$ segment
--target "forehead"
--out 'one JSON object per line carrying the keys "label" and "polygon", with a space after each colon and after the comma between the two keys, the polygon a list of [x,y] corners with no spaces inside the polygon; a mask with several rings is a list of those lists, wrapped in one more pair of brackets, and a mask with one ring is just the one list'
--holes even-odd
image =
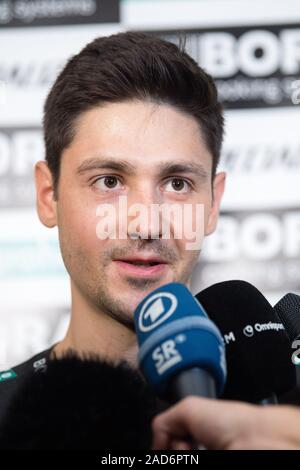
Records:
{"label": "forehead", "polygon": [[71,144],[63,153],[63,163],[69,167],[79,167],[86,159],[96,156],[113,157],[128,161],[135,166],[152,168],[163,161],[187,160],[202,163],[209,169],[212,162],[212,158],[204,142],[199,125],[196,119],[179,111],[173,106],[162,104],[157,104],[150,102],[126,101],[126,102],[106,104],[92,109],[81,114],[75,124],[75,136]]}

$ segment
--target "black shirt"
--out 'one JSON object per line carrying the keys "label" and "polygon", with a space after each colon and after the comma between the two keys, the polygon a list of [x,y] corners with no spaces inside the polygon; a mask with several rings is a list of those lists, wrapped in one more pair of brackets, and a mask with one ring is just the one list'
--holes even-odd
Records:
{"label": "black shirt", "polygon": [[53,346],[48,349],[39,353],[28,360],[8,370],[0,372],[0,426],[2,422],[9,404],[16,393],[22,384],[25,379],[30,375],[37,372],[42,372],[46,370],[48,361],[52,350],[54,346]]}

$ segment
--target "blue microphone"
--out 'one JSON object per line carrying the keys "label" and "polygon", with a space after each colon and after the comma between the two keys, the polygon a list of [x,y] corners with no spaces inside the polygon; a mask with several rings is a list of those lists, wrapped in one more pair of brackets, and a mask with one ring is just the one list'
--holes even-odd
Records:
{"label": "blue microphone", "polygon": [[214,323],[209,319],[203,307],[193,296],[185,285],[177,283],[171,283],[160,287],[148,295],[138,306],[134,314],[135,327],[139,346],[138,361],[144,377],[160,397],[169,401],[175,402],[189,395],[193,395],[214,398],[221,394],[225,384],[226,372],[225,348],[221,333]]}

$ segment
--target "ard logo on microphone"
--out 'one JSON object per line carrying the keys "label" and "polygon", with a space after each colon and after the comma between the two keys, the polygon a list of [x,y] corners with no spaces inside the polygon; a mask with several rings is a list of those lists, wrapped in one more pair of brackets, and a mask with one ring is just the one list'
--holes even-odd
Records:
{"label": "ard logo on microphone", "polygon": [[144,304],[140,313],[139,320],[139,327],[140,331],[144,332],[148,332],[154,329],[161,324],[171,316],[175,311],[177,307],[178,303],[177,298],[172,294],[168,292],[160,292],[151,296]]}

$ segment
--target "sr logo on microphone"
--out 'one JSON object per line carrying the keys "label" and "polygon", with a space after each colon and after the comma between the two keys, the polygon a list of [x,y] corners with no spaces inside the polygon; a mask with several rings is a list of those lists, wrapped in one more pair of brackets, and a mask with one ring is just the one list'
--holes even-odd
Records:
{"label": "sr logo on microphone", "polygon": [[144,304],[139,317],[139,327],[140,331],[145,332],[151,331],[161,324],[174,313],[177,307],[178,303],[176,297],[172,294],[168,292],[159,292],[150,297]]}
{"label": "sr logo on microphone", "polygon": [[185,335],[178,335],[177,337],[171,338],[164,342],[153,351],[152,356],[153,361],[154,359],[156,370],[159,375],[163,374],[167,370],[176,364],[182,361],[182,357],[180,353],[176,347],[176,345],[185,341]]}

